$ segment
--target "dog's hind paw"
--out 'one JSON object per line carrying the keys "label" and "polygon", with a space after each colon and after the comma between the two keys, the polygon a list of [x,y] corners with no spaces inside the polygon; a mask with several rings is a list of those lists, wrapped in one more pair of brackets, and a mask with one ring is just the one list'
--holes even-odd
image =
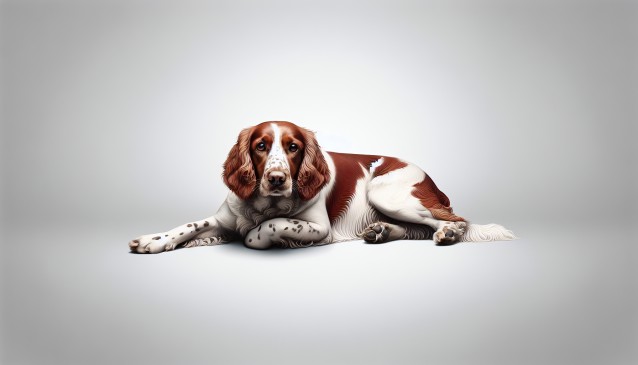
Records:
{"label": "dog's hind paw", "polygon": [[390,232],[390,226],[386,223],[380,222],[376,222],[365,228],[361,235],[364,240],[369,243],[383,243],[388,241]]}

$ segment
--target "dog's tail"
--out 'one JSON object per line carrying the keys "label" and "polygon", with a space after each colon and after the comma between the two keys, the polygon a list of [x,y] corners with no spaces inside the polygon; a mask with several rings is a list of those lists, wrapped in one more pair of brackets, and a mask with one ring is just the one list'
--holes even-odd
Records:
{"label": "dog's tail", "polygon": [[517,239],[513,232],[498,224],[489,224],[483,225],[473,224],[469,224],[460,240],[462,242],[482,242],[493,241],[512,240]]}

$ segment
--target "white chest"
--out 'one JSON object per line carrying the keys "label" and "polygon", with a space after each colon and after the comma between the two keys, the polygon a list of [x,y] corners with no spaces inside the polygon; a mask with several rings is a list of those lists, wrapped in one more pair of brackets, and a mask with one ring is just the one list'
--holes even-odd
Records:
{"label": "white chest", "polygon": [[231,210],[236,217],[236,228],[243,237],[251,229],[266,220],[277,217],[289,217],[294,215],[299,209],[299,202],[298,198],[273,197],[264,197],[260,196],[248,201],[244,201],[230,202],[229,206]]}

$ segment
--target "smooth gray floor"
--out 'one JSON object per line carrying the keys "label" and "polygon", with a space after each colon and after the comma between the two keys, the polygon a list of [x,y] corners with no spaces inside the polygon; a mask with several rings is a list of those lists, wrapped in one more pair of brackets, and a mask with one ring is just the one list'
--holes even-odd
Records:
{"label": "smooth gray floor", "polygon": [[621,226],[602,231],[573,226],[565,230],[518,229],[521,239],[510,242],[461,244],[438,248],[430,241],[400,241],[383,245],[368,245],[357,241],[310,249],[254,251],[237,244],[187,249],[152,256],[127,253],[126,239],[137,230],[106,227],[43,230],[27,235],[13,232],[4,248],[6,283],[2,297],[6,316],[3,331],[7,364],[403,364],[631,364],[636,358],[636,284],[635,233],[625,235]]}

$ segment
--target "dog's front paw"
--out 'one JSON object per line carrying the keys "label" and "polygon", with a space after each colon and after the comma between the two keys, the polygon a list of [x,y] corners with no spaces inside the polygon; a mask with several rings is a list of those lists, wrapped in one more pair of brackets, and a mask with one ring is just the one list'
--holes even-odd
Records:
{"label": "dog's front paw", "polygon": [[165,233],[159,233],[157,234],[151,234],[142,236],[135,239],[129,242],[129,247],[131,252],[142,253],[158,253],[175,249],[176,244],[174,240]]}
{"label": "dog's front paw", "polygon": [[445,224],[434,233],[433,240],[438,244],[445,245],[449,245],[458,242],[465,232],[468,223],[460,221],[461,222],[448,222]]}

